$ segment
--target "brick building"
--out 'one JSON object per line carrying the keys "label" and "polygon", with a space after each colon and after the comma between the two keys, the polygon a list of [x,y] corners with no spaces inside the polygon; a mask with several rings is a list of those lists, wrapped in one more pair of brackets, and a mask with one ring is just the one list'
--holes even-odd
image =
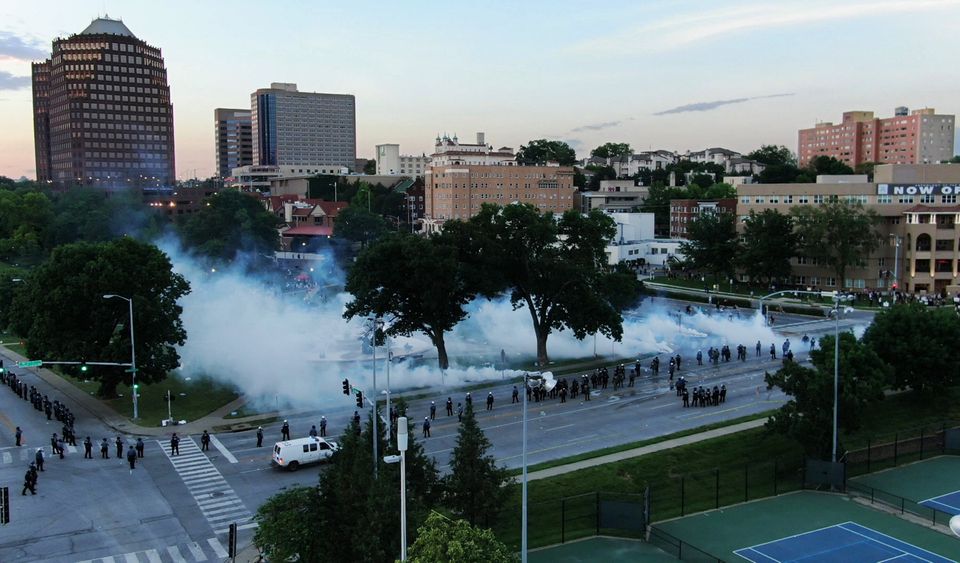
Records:
{"label": "brick building", "polygon": [[722,213],[737,214],[737,199],[706,200],[686,199],[676,199],[670,201],[670,238],[679,239],[687,239],[688,225],[702,215],[709,213]]}

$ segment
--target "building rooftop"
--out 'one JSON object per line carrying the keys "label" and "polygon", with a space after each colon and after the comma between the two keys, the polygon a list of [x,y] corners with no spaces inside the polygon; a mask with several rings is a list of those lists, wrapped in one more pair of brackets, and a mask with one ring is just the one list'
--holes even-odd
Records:
{"label": "building rooftop", "polygon": [[109,34],[125,36],[135,38],[137,38],[120,19],[114,20],[107,17],[94,19],[79,35]]}

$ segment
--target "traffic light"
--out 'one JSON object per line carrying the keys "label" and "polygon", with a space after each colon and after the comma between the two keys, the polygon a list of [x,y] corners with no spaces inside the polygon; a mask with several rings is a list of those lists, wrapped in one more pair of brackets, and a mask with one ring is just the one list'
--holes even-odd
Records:
{"label": "traffic light", "polygon": [[228,530],[229,530],[228,537],[228,556],[232,558],[237,556],[237,523],[230,523]]}
{"label": "traffic light", "polygon": [[356,394],[356,405],[361,408],[364,406],[363,401],[363,396],[361,391],[357,391]]}
{"label": "traffic light", "polygon": [[85,373],[88,371],[88,367],[85,361],[81,361],[80,368],[80,372]]}
{"label": "traffic light", "polygon": [[[348,379],[344,379],[342,382],[342,391],[344,395],[349,395],[350,393],[350,387]],[[0,362],[0,373],[2,373],[2,362]]]}
{"label": "traffic light", "polygon": [[10,522],[9,491],[8,487],[2,487],[0,490],[0,524],[7,524]]}
{"label": "traffic light", "polygon": [[898,286],[897,282],[893,282],[892,287],[892,289],[896,290]]}

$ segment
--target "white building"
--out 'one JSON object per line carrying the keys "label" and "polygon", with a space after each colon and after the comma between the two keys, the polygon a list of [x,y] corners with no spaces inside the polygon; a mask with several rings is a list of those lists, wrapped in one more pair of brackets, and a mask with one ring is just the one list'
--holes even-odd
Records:
{"label": "white building", "polygon": [[625,262],[641,265],[663,266],[673,257],[682,258],[679,252],[679,246],[685,241],[677,239],[658,239],[654,237],[654,213],[609,213],[617,225],[617,233],[605,250],[609,265]]}
{"label": "white building", "polygon": [[381,144],[376,146],[376,175],[386,175],[390,176],[397,175],[415,177],[422,177],[431,163],[431,157],[424,155],[419,156],[401,155],[398,144]]}
{"label": "white building", "polygon": [[629,213],[636,207],[642,204],[649,194],[649,187],[635,185],[634,180],[602,180],[597,191],[580,193],[580,208],[584,213],[597,209],[613,213]]}
{"label": "white building", "polygon": [[228,179],[227,186],[238,188],[245,191],[254,191],[269,192],[271,188],[271,181],[285,178],[310,177],[317,175],[349,175],[348,167],[338,165],[316,166],[259,166],[255,165],[239,167],[232,170],[232,177]]}
{"label": "white building", "polygon": [[466,165],[516,165],[516,156],[511,147],[503,147],[496,149],[485,143],[485,136],[484,132],[477,132],[475,144],[460,143],[456,134],[452,138],[445,135],[436,137],[434,153],[430,157],[432,166]]}

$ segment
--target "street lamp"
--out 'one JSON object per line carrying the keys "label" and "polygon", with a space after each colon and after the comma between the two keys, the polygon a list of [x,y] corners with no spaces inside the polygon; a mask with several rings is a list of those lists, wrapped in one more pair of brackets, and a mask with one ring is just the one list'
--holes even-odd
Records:
{"label": "street lamp", "polygon": [[899,249],[903,240],[903,238],[898,235],[893,234],[889,235],[894,238],[895,252],[895,262],[892,287],[894,290],[898,289],[899,256]]}
{"label": "street lamp", "polygon": [[836,464],[837,458],[838,436],[838,394],[839,372],[839,321],[841,312],[849,312],[853,309],[849,307],[841,308],[841,303],[852,301],[853,296],[843,294],[836,292],[834,296],[834,307],[832,312],[835,316],[835,342],[833,408],[832,448],[831,461]]}
{"label": "street lamp", "polygon": [[390,464],[400,462],[401,503],[401,561],[406,561],[407,544],[406,517],[405,463],[405,453],[408,447],[407,417],[399,417],[397,424],[397,443],[400,456],[386,456],[383,458],[384,462]]}
{"label": "street lamp", "polygon": [[113,294],[104,294],[103,299],[117,298],[122,299],[128,302],[129,310],[129,321],[131,344],[131,362],[130,366],[132,394],[133,398],[133,419],[138,420],[138,395],[136,381],[135,341],[133,319],[133,305],[132,298],[129,298]]}
{"label": "street lamp", "polygon": [[527,509],[528,499],[527,451],[527,408],[528,374],[524,372],[522,396],[523,396],[522,415],[522,504],[521,557],[522,563],[527,563],[528,539],[527,529],[528,525]]}

